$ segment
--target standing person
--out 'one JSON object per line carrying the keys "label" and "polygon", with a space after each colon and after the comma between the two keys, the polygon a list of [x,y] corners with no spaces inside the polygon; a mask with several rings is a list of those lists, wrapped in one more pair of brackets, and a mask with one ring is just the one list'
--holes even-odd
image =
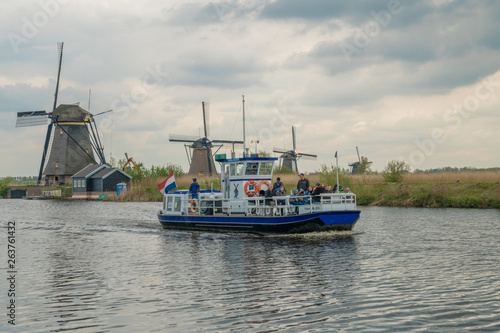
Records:
{"label": "standing person", "polygon": [[190,186],[189,191],[191,193],[192,199],[198,199],[198,195],[200,191],[200,186],[197,182],[197,180],[196,178],[192,178],[193,182]]}
{"label": "standing person", "polygon": [[284,188],[284,184],[281,181],[280,177],[277,177],[275,184],[274,182],[274,187],[275,191],[279,191],[279,189],[283,186]]}
{"label": "standing person", "polygon": [[302,172],[299,176],[300,178],[297,184],[297,188],[299,191],[302,190],[305,192],[307,191],[310,185],[308,178],[307,180]]}

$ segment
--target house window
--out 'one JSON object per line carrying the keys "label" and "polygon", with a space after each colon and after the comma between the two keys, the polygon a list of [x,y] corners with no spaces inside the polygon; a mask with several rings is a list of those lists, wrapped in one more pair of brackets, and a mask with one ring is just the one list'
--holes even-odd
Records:
{"label": "house window", "polygon": [[60,133],[62,136],[63,132],[62,128],[60,128],[60,129]]}
{"label": "house window", "polygon": [[59,163],[57,161],[55,164],[56,169],[57,168],[59,167]]}

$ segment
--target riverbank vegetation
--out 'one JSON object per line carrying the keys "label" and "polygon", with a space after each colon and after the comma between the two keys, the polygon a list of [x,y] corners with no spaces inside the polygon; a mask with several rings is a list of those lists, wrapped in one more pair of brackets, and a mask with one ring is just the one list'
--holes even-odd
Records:
{"label": "riverbank vegetation", "polygon": [[[382,173],[374,173],[351,175],[344,172],[339,172],[339,183],[357,193],[358,205],[413,207],[444,207],[467,208],[500,208],[500,170],[479,170],[428,172],[411,172],[403,171],[399,182],[388,182]],[[156,186],[166,178],[162,177],[150,177],[132,181],[130,188],[125,194],[110,200],[125,201],[162,201],[162,195]],[[336,168],[323,165],[316,173],[307,175],[312,186],[317,182],[327,185],[335,185],[337,176]],[[289,193],[295,187],[299,178],[296,174],[274,174],[273,183],[278,175]],[[221,189],[220,177],[198,177],[201,188],[219,190]],[[181,174],[175,177],[178,189],[187,189],[192,181],[192,176]]]}

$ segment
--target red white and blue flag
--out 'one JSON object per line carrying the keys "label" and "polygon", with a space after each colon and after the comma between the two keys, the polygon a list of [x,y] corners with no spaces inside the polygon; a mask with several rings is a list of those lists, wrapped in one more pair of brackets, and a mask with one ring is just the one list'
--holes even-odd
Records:
{"label": "red white and blue flag", "polygon": [[174,171],[172,171],[170,175],[169,175],[167,179],[158,185],[157,186],[162,193],[164,195],[175,188],[176,188],[176,184],[174,175]]}

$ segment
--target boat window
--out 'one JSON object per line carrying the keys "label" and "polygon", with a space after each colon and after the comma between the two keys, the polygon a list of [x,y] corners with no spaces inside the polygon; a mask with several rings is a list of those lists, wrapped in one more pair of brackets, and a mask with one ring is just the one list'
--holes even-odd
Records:
{"label": "boat window", "polygon": [[262,175],[271,175],[272,173],[272,169],[273,163],[271,162],[262,162],[260,166],[260,169],[259,174]]}
{"label": "boat window", "polygon": [[167,206],[166,210],[168,211],[172,211],[173,205],[173,197],[169,196],[168,198],[167,196]]}
{"label": "boat window", "polygon": [[244,163],[238,163],[237,166],[237,175],[241,176],[244,175]]}
{"label": "boat window", "polygon": [[258,163],[247,163],[246,168],[245,175],[257,175],[258,167]]}
{"label": "boat window", "polygon": [[174,199],[174,211],[179,212],[181,209],[181,197],[177,196]]}
{"label": "boat window", "polygon": [[231,163],[230,166],[230,174],[231,176],[235,176],[236,174],[236,165],[235,163]]}

